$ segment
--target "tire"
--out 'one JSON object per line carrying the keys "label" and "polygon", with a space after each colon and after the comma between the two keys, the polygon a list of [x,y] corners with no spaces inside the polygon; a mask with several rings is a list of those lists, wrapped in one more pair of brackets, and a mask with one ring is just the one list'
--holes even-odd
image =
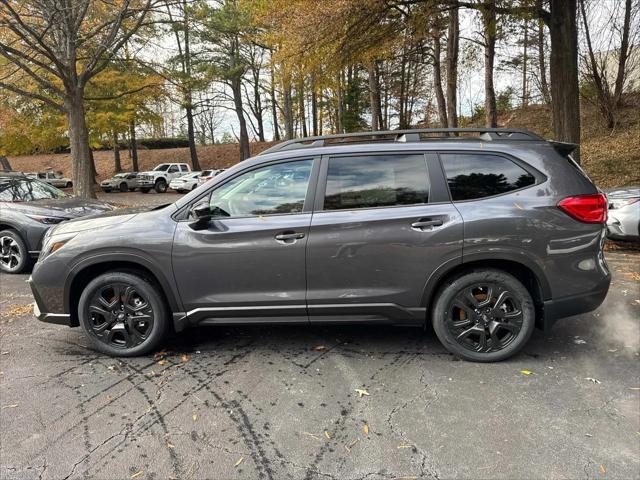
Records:
{"label": "tire", "polygon": [[122,182],[119,186],[119,188],[120,192],[124,193],[128,192],[128,185],[124,182]]}
{"label": "tire", "polygon": [[490,269],[469,271],[445,283],[441,288],[436,298],[432,313],[432,323],[437,336],[446,349],[462,359],[478,362],[494,362],[506,359],[520,351],[531,337],[535,324],[535,309],[532,297],[524,285],[513,276],[503,271]]}
{"label": "tire", "polygon": [[159,346],[168,330],[169,320],[169,313],[159,289],[153,281],[136,273],[124,272],[107,272],[94,279],[86,286],[81,295],[78,306],[78,316],[80,324],[96,350],[112,356],[128,357],[144,355],[154,350]]}
{"label": "tire", "polygon": [[149,193],[150,189],[151,188],[140,188],[140,191],[144,194],[145,194]]}
{"label": "tire", "polygon": [[20,273],[26,269],[31,263],[31,259],[29,255],[28,249],[25,243],[17,232],[13,230],[2,230],[0,233],[0,271],[7,273],[15,274]]}
{"label": "tire", "polygon": [[65,188],[72,188],[73,185],[72,182],[67,182]]}
{"label": "tire", "polygon": [[103,188],[102,187],[102,191],[105,193],[110,193],[111,191],[111,189]]}
{"label": "tire", "polygon": [[183,194],[185,191],[181,189],[178,189],[174,191],[179,194]]}
{"label": "tire", "polygon": [[155,186],[154,188],[157,193],[165,193],[167,190],[167,181],[161,178],[156,181]]}

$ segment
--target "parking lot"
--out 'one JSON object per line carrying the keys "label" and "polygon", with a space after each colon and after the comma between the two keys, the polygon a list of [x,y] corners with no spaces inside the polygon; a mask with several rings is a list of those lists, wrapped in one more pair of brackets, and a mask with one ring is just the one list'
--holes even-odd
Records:
{"label": "parking lot", "polygon": [[[170,340],[165,349],[152,356],[130,359],[113,359],[89,350],[81,330],[40,323],[31,314],[27,275],[0,275],[0,479],[53,478],[137,479],[318,478],[350,479],[433,478],[637,478],[640,470],[639,254],[622,251],[607,253],[614,280],[608,299],[598,311],[562,321],[549,335],[538,331],[523,352],[504,364],[476,364],[459,361],[442,348],[431,330],[374,326],[202,328],[190,330]],[[151,202],[176,195],[111,194],[124,199],[129,195]]]}

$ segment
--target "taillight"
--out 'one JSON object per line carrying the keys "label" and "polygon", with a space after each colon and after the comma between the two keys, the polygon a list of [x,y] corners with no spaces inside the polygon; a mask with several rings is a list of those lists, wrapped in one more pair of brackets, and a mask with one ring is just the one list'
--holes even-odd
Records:
{"label": "taillight", "polygon": [[558,203],[558,207],[576,220],[586,223],[606,223],[607,219],[607,201],[604,194],[588,194],[568,197],[562,200]]}

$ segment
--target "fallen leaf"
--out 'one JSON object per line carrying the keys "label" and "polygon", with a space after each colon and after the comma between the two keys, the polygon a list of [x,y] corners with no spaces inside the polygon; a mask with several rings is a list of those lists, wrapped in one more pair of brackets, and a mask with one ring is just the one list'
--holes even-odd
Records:
{"label": "fallen leaf", "polygon": [[9,307],[3,314],[5,316],[19,316],[31,313],[33,312],[33,304],[29,304],[27,305],[14,305]]}
{"label": "fallen leaf", "polygon": [[20,404],[12,404],[10,405],[6,405],[1,407],[1,409],[14,408],[15,408]]}
{"label": "fallen leaf", "polygon": [[196,421],[197,420],[197,416],[195,413],[192,417],[193,421]]}
{"label": "fallen leaf", "polygon": [[639,390],[640,390],[640,387],[631,387],[628,389],[636,391]]}
{"label": "fallen leaf", "polygon": [[412,448],[413,446],[414,445],[406,444],[401,444],[396,447],[399,449]]}
{"label": "fallen leaf", "polygon": [[331,439],[332,438],[331,434],[327,431],[325,429],[324,434],[327,439]]}
{"label": "fallen leaf", "polygon": [[640,281],[640,273],[636,272],[630,272],[627,274],[630,279],[634,281]]}
{"label": "fallen leaf", "polygon": [[243,457],[239,457],[241,458],[237,460],[234,465],[234,468],[238,467],[243,461],[244,459]]}
{"label": "fallen leaf", "polygon": [[109,371],[110,370],[112,371],[115,370],[115,367],[111,365],[107,367]]}
{"label": "fallen leaf", "polygon": [[365,389],[355,389],[355,392],[359,395],[359,399],[360,398],[364,396],[368,396],[370,395],[369,392]]}
{"label": "fallen leaf", "polygon": [[605,475],[606,473],[606,469],[602,463],[599,467],[600,474]]}
{"label": "fallen leaf", "polygon": [[186,363],[187,362],[189,361],[189,356],[187,354],[183,354],[181,357],[182,362]]}
{"label": "fallen leaf", "polygon": [[317,351],[322,351],[327,349],[328,348],[324,345],[321,345],[314,347],[314,350]]}
{"label": "fallen leaf", "polygon": [[303,435],[309,436],[317,440],[320,440],[320,437],[318,435],[308,432],[302,432]]}
{"label": "fallen leaf", "polygon": [[362,430],[365,435],[368,435],[369,433],[369,428],[367,424],[365,424],[364,426],[363,424]]}
{"label": "fallen leaf", "polygon": [[346,448],[347,452],[350,452],[352,447],[360,440],[358,439],[354,439],[349,445],[345,445],[345,450]]}
{"label": "fallen leaf", "polygon": [[593,435],[587,433],[586,435],[585,433],[585,436],[591,438]]}
{"label": "fallen leaf", "polygon": [[132,477],[129,478],[134,479],[142,475],[143,473],[143,471],[138,471],[138,472],[130,476]]}
{"label": "fallen leaf", "polygon": [[585,340],[577,338],[576,337],[573,341],[574,344],[586,344],[587,342]]}
{"label": "fallen leaf", "polygon": [[535,375],[535,373],[531,371],[527,370],[521,370],[520,373],[524,375]]}
{"label": "fallen leaf", "polygon": [[158,364],[162,366],[166,364],[168,362],[165,360],[161,360],[157,362],[159,363]]}
{"label": "fallen leaf", "polygon": [[585,380],[598,384],[602,383],[598,380],[594,378],[590,377],[586,377]]}
{"label": "fallen leaf", "polygon": [[172,444],[168,442],[166,443],[168,444],[166,444],[168,448],[173,449],[176,447]]}

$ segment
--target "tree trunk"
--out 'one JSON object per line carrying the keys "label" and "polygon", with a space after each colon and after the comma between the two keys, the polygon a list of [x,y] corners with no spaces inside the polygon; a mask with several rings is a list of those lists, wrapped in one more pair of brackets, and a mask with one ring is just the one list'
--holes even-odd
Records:
{"label": "tree trunk", "polygon": [[632,4],[631,0],[625,0],[625,15],[624,19],[619,58],[618,63],[618,69],[615,83],[614,94],[614,98],[615,106],[619,106],[624,88],[624,83],[626,75],[626,64],[629,54],[629,43],[630,25]]}
{"label": "tree trunk", "polygon": [[526,107],[528,103],[527,84],[528,45],[528,22],[525,18],[524,25],[524,29],[523,52],[523,64],[522,87],[522,96],[521,103],[522,107]]}
{"label": "tree trunk", "polygon": [[449,12],[448,27],[447,50],[447,113],[448,127],[455,128],[458,126],[457,110],[457,70],[459,46],[459,9],[457,2],[453,1],[453,7]]}
{"label": "tree trunk", "polygon": [[318,114],[317,95],[316,88],[315,79],[316,78],[312,77],[311,82],[311,104],[312,126],[312,130],[313,136],[319,136],[318,129]]}
{"label": "tree trunk", "polygon": [[258,139],[261,143],[265,141],[263,115],[262,100],[260,92],[260,74],[259,70],[255,69],[253,71],[253,77],[254,81],[253,83],[254,105],[254,114],[256,119]]}
{"label": "tree trunk", "polygon": [[[540,83],[541,92],[544,103],[548,105],[550,104],[551,100],[548,83],[547,84],[546,63],[545,52],[544,23],[542,20],[538,20],[538,30],[537,34],[538,36],[537,40]],[[538,0],[538,8],[542,10],[542,0]]]}
{"label": "tree trunk", "polygon": [[192,167],[194,171],[200,171],[201,169],[198,158],[197,153],[195,139],[195,134],[193,112],[193,108],[191,104],[191,94],[189,91],[188,98],[188,102],[185,108],[186,112],[187,122],[187,128],[189,148]]}
{"label": "tree trunk", "polygon": [[447,117],[447,110],[445,97],[442,84],[441,61],[441,49],[440,38],[439,33],[433,36],[434,52],[433,63],[433,80],[440,126],[446,128],[448,124]]}
{"label": "tree trunk", "polygon": [[301,127],[302,137],[307,137],[308,135],[306,120],[306,115],[304,95],[304,78],[301,73],[301,78],[298,84],[298,100],[299,116]]}
{"label": "tree trunk", "polygon": [[118,134],[115,130],[113,133],[113,140],[114,162],[114,168],[116,174],[122,171],[119,140],[118,138]]}
{"label": "tree trunk", "polygon": [[294,135],[294,125],[293,112],[292,97],[290,79],[287,77],[283,83],[283,110],[285,126],[285,140],[293,139]]}
{"label": "tree trunk", "polygon": [[70,147],[72,159],[73,185],[75,195],[82,198],[97,198],[93,189],[94,178],[93,178],[91,157],[89,145],[88,131],[86,123],[84,104],[84,92],[82,88],[77,87],[74,92],[65,99],[65,108],[68,122],[69,130]]}
{"label": "tree trunk", "polygon": [[483,20],[484,30],[484,47],[485,67],[484,71],[485,89],[485,126],[491,128],[497,127],[497,111],[496,98],[494,86],[494,72],[495,50],[497,31],[497,18],[495,10],[495,0],[487,0],[481,11]]}
{"label": "tree trunk", "polygon": [[336,133],[344,133],[343,117],[344,117],[343,92],[342,86],[343,84],[343,76],[342,71],[339,74],[338,82],[337,95],[336,121]]}
{"label": "tree trunk", "polygon": [[238,120],[240,128],[239,141],[240,161],[250,157],[250,151],[248,133],[242,102],[242,90],[241,83],[242,79],[236,77],[231,80],[231,86],[233,97],[234,107]]}
{"label": "tree trunk", "polygon": [[[551,0],[551,10],[548,18],[551,42],[550,72],[554,133],[557,140],[578,144],[580,140],[580,117],[578,67],[578,50],[576,16],[576,0]],[[572,156],[576,161],[580,161],[580,153],[578,148]]]}
{"label": "tree trunk", "polygon": [[368,77],[371,111],[371,127],[372,131],[380,130],[380,124],[379,122],[382,115],[381,113],[380,94],[377,74],[374,61],[373,60],[367,63]]}
{"label": "tree trunk", "polygon": [[135,123],[136,122],[132,121],[129,126],[130,145],[131,153],[132,167],[134,172],[139,172],[138,159],[137,143],[136,136],[135,127]]}
{"label": "tree trunk", "polygon": [[271,98],[271,111],[273,123],[273,141],[281,141],[278,123],[277,104],[275,89],[275,79],[274,68],[272,64],[270,68],[271,74],[270,94]]}

